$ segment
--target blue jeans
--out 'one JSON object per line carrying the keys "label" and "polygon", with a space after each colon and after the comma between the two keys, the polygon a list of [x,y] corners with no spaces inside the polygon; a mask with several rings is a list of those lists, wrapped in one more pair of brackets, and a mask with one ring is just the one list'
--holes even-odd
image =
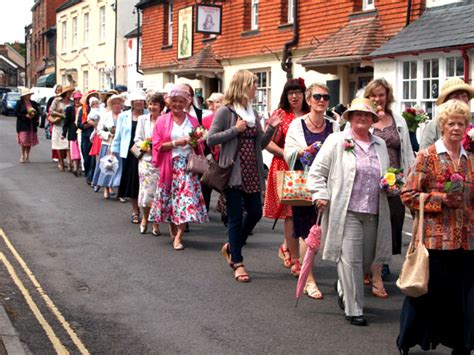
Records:
{"label": "blue jeans", "polygon": [[[233,188],[229,188],[225,190],[227,212],[228,216],[228,237],[230,246],[231,260],[234,263],[239,263],[243,261],[242,248],[251,232],[262,216],[261,196],[261,192],[253,193],[246,193],[241,190]],[[246,216],[242,215],[245,207]]]}

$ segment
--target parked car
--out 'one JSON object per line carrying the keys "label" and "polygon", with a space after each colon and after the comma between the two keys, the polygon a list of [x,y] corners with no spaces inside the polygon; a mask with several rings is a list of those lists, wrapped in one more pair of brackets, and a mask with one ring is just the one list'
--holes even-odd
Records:
{"label": "parked car", "polygon": [[11,114],[14,115],[16,107],[18,100],[20,100],[20,93],[14,92],[7,92],[2,99],[0,104],[0,108],[1,114],[9,116],[7,115]]}
{"label": "parked car", "polygon": [[47,103],[50,97],[54,96],[54,91],[52,88],[38,87],[32,87],[31,90],[34,94],[32,96],[32,100],[33,100],[39,104],[40,108],[40,122],[39,124],[40,128],[45,128],[47,114],[46,109]]}
{"label": "parked car", "polygon": [[0,94],[4,94],[8,92],[11,92],[12,90],[11,88],[5,87],[0,87]]}

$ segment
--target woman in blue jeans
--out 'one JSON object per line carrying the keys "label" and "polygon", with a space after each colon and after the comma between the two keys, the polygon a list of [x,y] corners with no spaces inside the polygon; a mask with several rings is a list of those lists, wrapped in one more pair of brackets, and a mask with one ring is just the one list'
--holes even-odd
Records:
{"label": "woman in blue jeans", "polygon": [[[225,190],[226,204],[228,215],[228,234],[229,242],[224,244],[222,251],[233,271],[237,282],[249,282],[250,278],[243,264],[242,248],[246,241],[248,236],[262,216],[261,194],[265,187],[262,151],[268,144],[272,138],[276,128],[280,123],[283,117],[282,112],[275,113],[268,119],[266,130],[262,129],[256,112],[252,109],[251,102],[255,97],[257,80],[256,76],[251,72],[246,70],[239,70],[234,75],[224,96],[224,105],[216,113],[208,134],[207,142],[210,147],[220,144],[219,166],[224,167],[228,166],[235,160],[227,188]],[[247,212],[244,217],[242,206]]]}

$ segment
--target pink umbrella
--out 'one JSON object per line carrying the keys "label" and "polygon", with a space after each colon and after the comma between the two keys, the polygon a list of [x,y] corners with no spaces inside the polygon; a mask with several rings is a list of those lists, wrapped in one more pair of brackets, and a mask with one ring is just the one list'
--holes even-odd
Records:
{"label": "pink umbrella", "polygon": [[307,238],[304,240],[308,248],[305,255],[297,283],[296,294],[296,305],[303,292],[308,276],[309,272],[312,268],[314,263],[314,257],[316,253],[320,248],[321,232],[321,228],[319,226],[322,214],[320,211],[317,218],[316,224],[311,228]]}

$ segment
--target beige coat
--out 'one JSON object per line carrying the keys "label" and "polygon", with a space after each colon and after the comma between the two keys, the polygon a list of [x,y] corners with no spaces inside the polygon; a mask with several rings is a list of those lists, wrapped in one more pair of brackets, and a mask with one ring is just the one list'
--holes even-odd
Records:
{"label": "beige coat", "polygon": [[[322,219],[322,238],[324,242],[323,259],[338,262],[341,256],[342,242],[346,216],[356,172],[356,160],[354,152],[344,151],[343,144],[345,139],[352,138],[350,132],[345,131],[331,134],[324,143],[310,169],[308,176],[308,188],[313,194],[313,200],[322,199],[329,201]],[[387,264],[391,257],[391,232],[390,215],[386,192],[379,192],[379,206],[377,239],[374,263]],[[380,164],[381,176],[389,166],[389,158],[384,140],[373,135],[375,142],[375,148]]]}

